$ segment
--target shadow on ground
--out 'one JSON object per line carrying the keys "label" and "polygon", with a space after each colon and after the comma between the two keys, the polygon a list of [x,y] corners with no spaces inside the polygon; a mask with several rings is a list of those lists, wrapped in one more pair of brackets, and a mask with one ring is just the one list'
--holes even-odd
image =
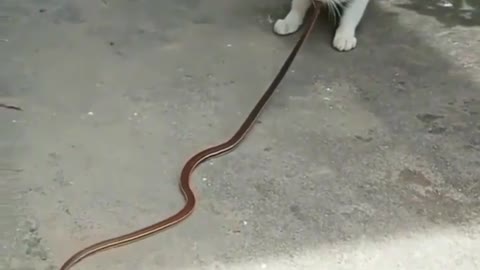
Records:
{"label": "shadow on ground", "polygon": [[[359,48],[349,53],[336,53],[330,45],[332,30],[327,26],[319,27],[305,47],[251,136],[235,153],[214,161],[214,166],[202,166],[195,177],[208,174],[212,181],[208,185],[195,180],[200,197],[198,211],[183,224],[147,241],[101,255],[89,261],[103,265],[129,263],[125,270],[149,263],[171,269],[189,266],[207,266],[215,262],[232,263],[270,256],[291,256],[295,253],[337,243],[366,239],[376,240],[432,228],[466,225],[478,219],[480,210],[479,186],[480,150],[480,90],[473,80],[412,32],[397,24],[395,14],[385,12],[373,3],[359,32]],[[42,244],[50,247],[52,260],[58,265],[66,254],[102,237],[138,228],[177,208],[161,200],[169,199],[177,184],[173,181],[164,185],[156,179],[158,168],[165,177],[175,176],[186,155],[209,140],[187,135],[201,130],[206,138],[209,130],[192,126],[209,123],[211,129],[228,127],[227,135],[233,131],[268,83],[295,42],[295,37],[277,37],[272,35],[268,15],[275,19],[284,13],[287,1],[280,7],[276,1],[172,1],[133,1],[112,2],[102,16],[89,16],[97,11],[81,1],[52,1],[55,11],[42,11],[42,4],[31,3],[21,12],[38,17],[42,25],[57,24],[57,30],[73,29],[95,18],[96,25],[87,27],[83,34],[95,38],[91,43],[102,41],[116,63],[123,65],[137,61],[150,65],[154,62],[158,70],[143,70],[140,64],[128,72],[150,75],[155,87],[137,88],[133,85],[122,93],[135,106],[144,106],[160,117],[155,125],[170,125],[161,110],[167,99],[175,114],[184,126],[179,129],[184,142],[161,153],[180,153],[154,165],[156,173],[136,179],[132,188],[122,191],[122,184],[111,185],[111,179],[96,178],[83,172],[103,168],[95,162],[77,176],[69,175],[73,168],[61,167],[62,178],[77,178],[75,189],[66,182],[50,196],[32,195],[27,200],[52,201],[50,205],[63,204],[48,217],[37,217],[41,223],[56,219],[58,230],[44,224]],[[113,99],[73,93],[71,99],[79,102],[65,105],[60,94],[67,89],[35,91],[33,78],[30,94],[38,107],[59,109],[59,114],[67,115],[88,102],[108,105],[114,111]],[[83,142],[72,137],[53,137],[57,145],[68,144],[67,154],[50,154],[48,159],[57,166],[82,149],[69,146]],[[230,120],[214,120],[218,115],[192,120],[205,103]],[[60,46],[60,34],[50,32],[48,37],[37,44]],[[119,217],[125,226],[106,224],[105,208]],[[154,155],[156,146],[150,145],[141,149],[141,156]],[[193,71],[180,79],[174,77],[180,66]],[[74,37],[66,35],[68,51],[75,54]],[[225,82],[208,81],[211,76],[224,77]],[[33,213],[42,213],[39,204],[32,204]],[[142,205],[143,215],[138,214],[132,205]],[[72,236],[55,233],[72,230]],[[128,209],[113,210],[115,205],[122,205]],[[82,181],[88,182],[78,195]],[[228,48],[218,49],[218,44],[226,44]],[[100,152],[89,152],[93,159]],[[185,57],[173,64],[177,56]],[[13,89],[17,82],[8,81]],[[145,142],[158,142],[156,137]],[[102,125],[95,126],[99,134]]]}

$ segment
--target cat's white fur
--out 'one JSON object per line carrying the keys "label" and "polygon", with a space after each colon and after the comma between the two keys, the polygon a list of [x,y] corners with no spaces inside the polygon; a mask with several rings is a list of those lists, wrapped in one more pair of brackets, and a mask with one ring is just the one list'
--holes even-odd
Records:
{"label": "cat's white fur", "polygon": [[[316,0],[325,4],[338,4],[345,7],[333,40],[333,46],[340,51],[349,51],[356,47],[357,43],[356,33],[356,29],[362,18],[369,1],[370,0]],[[274,32],[280,35],[285,35],[293,33],[297,31],[303,23],[306,14],[311,4],[311,0],[292,0],[291,5],[291,9],[285,18],[277,20],[274,25]]]}

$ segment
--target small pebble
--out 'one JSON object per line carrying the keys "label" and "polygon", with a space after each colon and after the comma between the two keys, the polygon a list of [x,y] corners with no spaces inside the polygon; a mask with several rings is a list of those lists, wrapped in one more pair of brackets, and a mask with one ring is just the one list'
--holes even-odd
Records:
{"label": "small pebble", "polygon": [[88,112],[88,115],[93,116],[95,114],[92,112]]}
{"label": "small pebble", "polygon": [[247,221],[243,221],[243,225],[247,225],[249,223]]}
{"label": "small pebble", "polygon": [[232,47],[232,44],[227,44],[227,47]]}
{"label": "small pebble", "polygon": [[262,269],[266,269],[267,267],[267,265],[266,264],[262,264],[261,267]]}
{"label": "small pebble", "polygon": [[205,178],[202,178],[202,181],[207,181],[207,178],[203,177]]}

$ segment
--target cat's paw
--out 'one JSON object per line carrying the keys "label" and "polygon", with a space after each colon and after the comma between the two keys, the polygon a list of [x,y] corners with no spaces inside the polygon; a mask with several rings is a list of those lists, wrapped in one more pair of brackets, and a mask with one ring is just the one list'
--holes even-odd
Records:
{"label": "cat's paw", "polygon": [[357,39],[355,35],[354,31],[348,31],[340,30],[338,31],[337,31],[333,40],[333,45],[337,50],[342,51],[349,51],[355,48],[357,44]]}
{"label": "cat's paw", "polygon": [[286,35],[291,34],[297,31],[300,27],[302,23],[300,19],[287,16],[285,19],[280,19],[275,22],[273,29],[276,34],[281,35]]}

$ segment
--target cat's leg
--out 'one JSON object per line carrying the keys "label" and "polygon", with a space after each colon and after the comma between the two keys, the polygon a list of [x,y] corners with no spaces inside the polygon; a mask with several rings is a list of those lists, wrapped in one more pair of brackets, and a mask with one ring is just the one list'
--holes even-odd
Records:
{"label": "cat's leg", "polygon": [[341,18],[340,23],[336,31],[333,41],[333,45],[337,50],[342,51],[347,51],[351,50],[357,46],[357,40],[355,34],[356,29],[363,16],[367,6],[370,0],[350,0],[346,6],[343,13]]}
{"label": "cat's leg", "polygon": [[285,18],[277,20],[274,25],[274,32],[280,35],[285,35],[293,33],[297,31],[303,23],[305,15],[311,4],[311,0],[292,0],[291,9]]}

